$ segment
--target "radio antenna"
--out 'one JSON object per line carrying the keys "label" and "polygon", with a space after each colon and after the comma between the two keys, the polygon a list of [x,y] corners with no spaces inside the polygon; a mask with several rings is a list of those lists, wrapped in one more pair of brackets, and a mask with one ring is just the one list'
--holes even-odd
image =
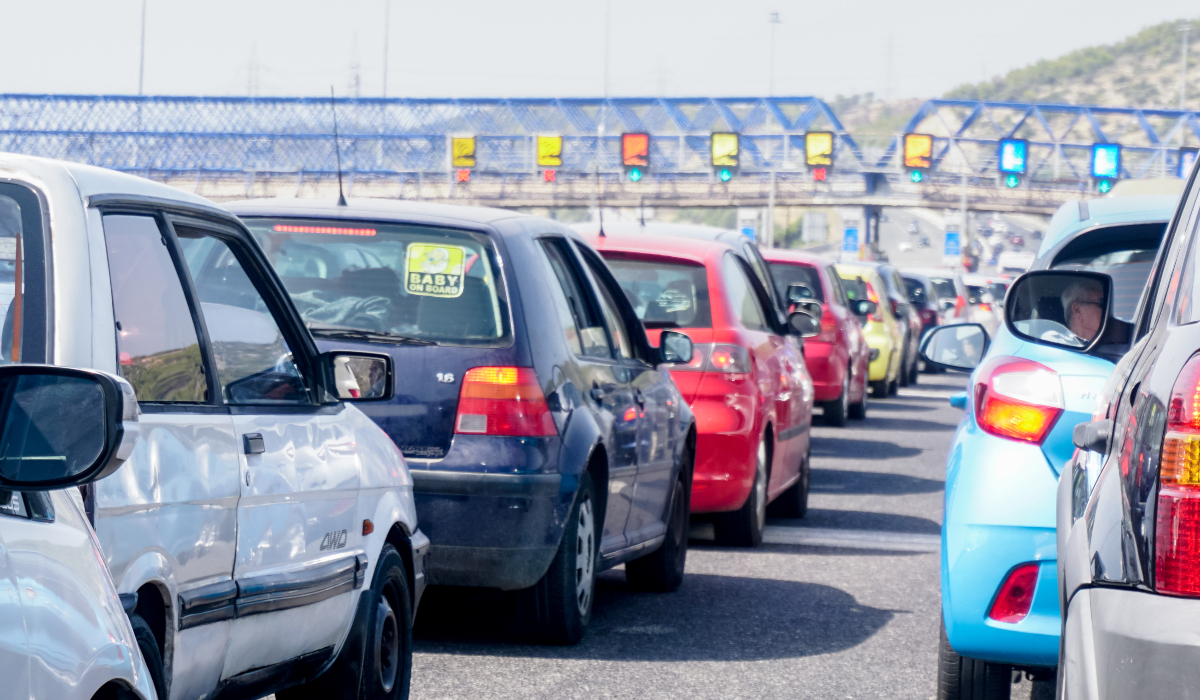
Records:
{"label": "radio antenna", "polygon": [[337,122],[336,113],[336,103],[333,86],[331,86],[331,108],[333,115],[333,128],[339,192],[338,206],[347,206],[347,201],[344,195],[342,167],[340,157],[340,147]]}

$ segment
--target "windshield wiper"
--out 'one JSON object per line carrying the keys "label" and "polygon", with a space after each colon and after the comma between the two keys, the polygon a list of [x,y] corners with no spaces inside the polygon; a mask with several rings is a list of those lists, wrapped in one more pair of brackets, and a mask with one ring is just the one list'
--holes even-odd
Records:
{"label": "windshield wiper", "polygon": [[423,346],[438,345],[435,341],[427,340],[388,332],[364,330],[344,327],[309,323],[308,327],[311,332],[322,337],[377,342]]}

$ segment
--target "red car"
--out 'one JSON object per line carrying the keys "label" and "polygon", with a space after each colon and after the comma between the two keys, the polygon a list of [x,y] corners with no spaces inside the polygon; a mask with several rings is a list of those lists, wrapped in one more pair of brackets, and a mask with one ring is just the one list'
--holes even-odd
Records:
{"label": "red car", "polygon": [[803,517],[807,508],[809,476],[809,429],[812,417],[813,388],[796,340],[781,333],[769,295],[747,263],[727,245],[713,241],[669,237],[608,235],[587,237],[604,258],[642,320],[651,344],[658,344],[662,329],[678,330],[690,336],[696,348],[692,363],[671,368],[671,375],[696,416],[698,434],[690,512],[713,514],[718,542],[752,547],[761,541],[768,505],[781,517]]}
{"label": "red car", "polygon": [[825,424],[844,427],[847,417],[858,419],[866,418],[869,389],[868,366],[871,356],[859,320],[851,309],[837,273],[830,262],[818,256],[790,250],[769,249],[763,251],[782,299],[789,299],[789,286],[797,284],[803,285],[811,291],[811,300],[821,305],[821,331],[819,335],[805,340],[803,352],[806,364],[814,384],[815,402],[823,406]]}

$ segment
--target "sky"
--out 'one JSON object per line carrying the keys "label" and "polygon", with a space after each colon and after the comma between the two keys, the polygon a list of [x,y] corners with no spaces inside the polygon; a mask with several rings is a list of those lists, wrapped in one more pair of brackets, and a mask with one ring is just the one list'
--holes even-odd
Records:
{"label": "sky", "polygon": [[[422,0],[192,0],[146,0],[144,94],[324,96],[332,85],[340,95],[380,96],[384,90],[384,36],[388,36],[386,95],[393,97],[592,97],[605,95],[605,15],[609,17],[607,94],[615,96],[758,96],[768,94],[774,28],[774,95],[825,97],[871,92],[881,98],[934,98],[963,83],[974,82],[1082,47],[1118,41],[1149,25],[1200,14],[1195,0],[988,0],[842,0],[838,2],[767,0]],[[0,93],[137,94],[142,0],[39,0],[4,3],[5,33],[0,45]],[[1200,54],[1200,22],[1192,36]],[[779,13],[780,25],[767,23],[771,12]]]}

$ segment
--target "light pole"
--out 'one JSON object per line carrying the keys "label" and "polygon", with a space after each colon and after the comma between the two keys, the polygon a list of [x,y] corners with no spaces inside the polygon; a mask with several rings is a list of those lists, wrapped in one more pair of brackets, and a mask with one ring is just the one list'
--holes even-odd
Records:
{"label": "light pole", "polygon": [[775,62],[776,26],[782,23],[778,12],[771,12],[768,19],[771,29],[769,51],[770,52],[769,59],[768,94],[769,98],[774,96]]}
{"label": "light pole", "polygon": [[1190,29],[1190,22],[1185,20],[1181,24],[1180,30],[1182,34],[1182,61],[1181,76],[1180,99],[1180,110],[1186,110],[1187,74],[1188,50],[1188,41]]}
{"label": "light pole", "polygon": [[384,0],[384,31],[383,54],[383,72],[382,97],[387,98],[387,93],[388,60],[390,29],[390,8],[391,0]]}
{"label": "light pole", "polygon": [[138,90],[138,96],[143,95],[144,69],[145,49],[146,27],[146,18],[147,0],[142,0],[141,27],[140,48],[139,65]]}

